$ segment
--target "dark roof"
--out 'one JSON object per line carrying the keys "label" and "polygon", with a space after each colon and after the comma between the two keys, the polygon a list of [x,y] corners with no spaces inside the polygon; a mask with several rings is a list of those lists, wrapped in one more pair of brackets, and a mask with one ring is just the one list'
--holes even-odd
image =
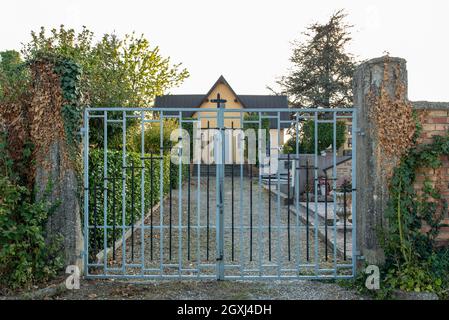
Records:
{"label": "dark roof", "polygon": [[[241,104],[243,108],[250,108],[267,109],[266,115],[276,116],[276,112],[268,112],[268,110],[273,110],[281,108],[288,108],[288,101],[286,96],[264,95],[237,95],[222,75],[219,78],[208,92],[207,94],[191,94],[187,95],[183,94],[177,95],[170,95],[158,96],[156,97],[154,106],[157,108],[168,108],[172,109],[187,108],[198,108],[203,102],[207,101],[207,98],[215,87],[220,83],[226,84]],[[282,112],[280,117],[282,121],[290,120],[290,113],[286,112]],[[270,119],[270,128],[277,128],[277,123],[276,119]],[[195,112],[183,112],[183,117],[191,117]],[[164,113],[168,115],[178,115],[177,111]],[[289,123],[282,123],[280,127],[285,128],[289,127]]]}

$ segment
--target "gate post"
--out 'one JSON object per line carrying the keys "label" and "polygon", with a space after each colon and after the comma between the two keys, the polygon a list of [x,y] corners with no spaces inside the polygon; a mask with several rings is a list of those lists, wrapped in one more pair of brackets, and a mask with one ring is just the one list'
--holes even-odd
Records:
{"label": "gate post", "polygon": [[215,147],[217,157],[215,163],[216,161],[216,228],[217,250],[217,280],[224,280],[224,178],[225,156],[225,139],[224,116],[224,104],[226,100],[220,98],[220,94],[217,94],[217,99],[210,101],[217,104],[218,111],[217,114],[217,126],[219,138]]}
{"label": "gate post", "polygon": [[396,134],[391,123],[376,121],[383,113],[394,116],[389,120],[395,122],[394,115],[396,104],[391,103],[398,100],[407,101],[407,77],[406,62],[403,58],[381,57],[362,63],[356,70],[354,76],[354,106],[358,109],[357,126],[358,130],[357,134],[356,157],[357,166],[356,171],[357,195],[356,203],[357,221],[356,230],[357,234],[358,254],[362,256],[368,264],[383,264],[385,260],[384,252],[380,246],[379,229],[385,224],[384,213],[388,198],[388,185],[389,171],[400,159],[400,155],[387,154],[382,141],[382,137]]}

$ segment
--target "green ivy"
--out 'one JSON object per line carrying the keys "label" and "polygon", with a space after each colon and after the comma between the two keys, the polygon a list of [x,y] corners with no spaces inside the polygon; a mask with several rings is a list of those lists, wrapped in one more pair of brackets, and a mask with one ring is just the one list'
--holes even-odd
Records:
{"label": "green ivy", "polygon": [[65,103],[62,107],[62,113],[67,141],[70,147],[77,146],[80,142],[80,138],[79,131],[82,125],[83,107],[81,103],[82,97],[80,87],[80,82],[82,74],[82,70],[80,66],[72,60],[67,58],[60,58],[56,60],[54,70],[60,77],[60,83],[63,96]]}
{"label": "green ivy", "polygon": [[[7,135],[3,132],[0,136],[0,167],[5,174],[0,176],[0,231],[0,277],[0,285],[14,289],[27,287],[34,283],[44,281],[54,276],[62,268],[63,262],[60,255],[61,250],[59,237],[47,238],[45,232],[45,225],[48,218],[54,211],[58,204],[51,204],[46,201],[35,201],[30,191],[23,185],[21,176],[12,170],[12,162],[8,156],[6,148]],[[24,159],[19,163],[24,167],[28,162],[31,151],[28,144],[24,147]],[[47,192],[51,191],[48,185]]]}
{"label": "green ivy", "polygon": [[[393,289],[401,289],[407,291],[429,291],[447,295],[449,285],[449,250],[444,248],[436,249],[435,241],[440,229],[443,225],[438,217],[437,211],[440,205],[447,206],[447,204],[438,191],[428,179],[424,181],[421,195],[417,193],[414,187],[418,168],[428,168],[437,169],[442,166],[441,157],[449,155],[449,133],[445,136],[434,136],[431,144],[415,144],[402,159],[399,166],[395,168],[389,186],[389,200],[385,214],[388,224],[381,232],[382,243],[387,259],[384,269],[385,275],[384,283]],[[415,143],[421,132],[421,126],[417,121],[417,128],[414,139]],[[431,228],[423,234],[422,227],[423,221]]]}

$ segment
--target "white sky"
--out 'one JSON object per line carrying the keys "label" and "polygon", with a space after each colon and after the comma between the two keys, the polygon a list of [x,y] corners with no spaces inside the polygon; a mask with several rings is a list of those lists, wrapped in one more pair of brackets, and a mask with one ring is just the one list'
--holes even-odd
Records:
{"label": "white sky", "polygon": [[80,1],[60,0],[31,1],[16,0],[0,2],[0,50],[21,48],[21,43],[29,41],[31,30],[38,30],[41,25],[50,28],[62,24],[79,30],[84,24],[98,36],[114,31],[120,35],[134,31],[145,34],[152,44],[160,46],[162,54],[171,57],[173,62],[182,62],[192,75],[179,88],[173,89],[171,93],[205,93],[222,73],[238,94],[268,94],[267,85],[273,85],[276,78],[285,73],[290,64],[291,41],[300,37],[306,26],[315,21],[324,22],[336,9],[345,8],[349,16],[347,21],[355,26],[353,30],[353,42],[349,48],[361,60],[381,56],[386,50],[393,56],[407,58],[409,75],[409,99],[414,100],[449,101],[449,88],[447,78],[449,74],[449,0],[408,1],[404,0],[274,0],[270,1],[258,0],[183,0],[140,1],[136,0],[117,1],[113,0],[104,1],[84,0]]}

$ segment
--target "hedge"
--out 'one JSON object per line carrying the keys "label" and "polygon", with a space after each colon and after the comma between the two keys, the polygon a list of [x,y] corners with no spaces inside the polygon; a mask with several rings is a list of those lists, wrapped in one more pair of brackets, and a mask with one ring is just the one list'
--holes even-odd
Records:
{"label": "hedge", "polygon": [[[113,190],[115,181],[115,211],[116,241],[122,237],[122,209],[122,193],[123,179],[124,177],[126,190],[125,199],[125,226],[130,227],[132,219],[132,170],[130,167],[133,160],[136,168],[134,171],[134,223],[137,223],[141,218],[142,193],[141,184],[141,176],[144,171],[144,183],[143,194],[144,216],[148,213],[151,207],[160,201],[160,196],[159,192],[160,184],[160,159],[153,160],[153,170],[150,171],[150,160],[141,161],[141,153],[127,152],[127,163],[126,174],[122,179],[122,151],[107,151],[107,209],[106,216],[108,225],[112,227],[114,220],[114,211]],[[104,218],[104,153],[102,149],[91,150],[89,157],[89,226],[103,226]],[[178,165],[174,164],[170,165],[170,156],[167,154],[163,156],[163,177],[164,195],[168,194],[170,189],[169,180],[169,169],[171,166],[172,174],[172,189],[178,188]],[[104,228],[96,228],[96,236],[94,229],[90,227],[89,234],[90,253],[95,254],[104,248]],[[108,229],[107,236],[107,246],[112,245],[113,235],[112,229]],[[183,165],[183,181],[187,173],[188,165]],[[145,158],[151,157],[151,154],[144,154]],[[151,191],[151,176],[153,180],[153,188]],[[95,215],[95,193],[96,195],[96,206],[97,210]],[[159,154],[152,157],[158,158]],[[151,204],[151,192],[153,196]],[[145,166],[144,170],[139,168]]]}

